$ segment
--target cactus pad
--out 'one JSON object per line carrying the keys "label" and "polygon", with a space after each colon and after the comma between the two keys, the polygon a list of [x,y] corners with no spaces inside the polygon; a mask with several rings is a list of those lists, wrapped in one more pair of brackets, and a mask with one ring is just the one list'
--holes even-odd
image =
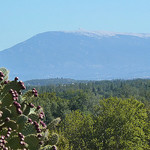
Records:
{"label": "cactus pad", "polygon": [[[6,148],[4,149],[15,150],[27,149],[30,150],[53,150],[53,148],[57,147],[52,145],[57,144],[59,136],[58,135],[54,133],[51,135],[50,129],[54,129],[60,121],[60,118],[58,118],[53,121],[49,125],[49,130],[47,127],[46,124],[40,119],[43,119],[45,115],[41,106],[36,107],[31,103],[35,97],[39,96],[38,95],[37,90],[34,88],[33,90],[27,91],[23,96],[21,90],[25,89],[24,83],[22,81],[18,81],[18,77],[15,77],[14,81],[7,81],[8,79],[8,75],[9,71],[4,68],[0,68],[0,137],[2,140],[4,142],[0,144]],[[46,144],[50,144],[51,145],[46,145]]]}

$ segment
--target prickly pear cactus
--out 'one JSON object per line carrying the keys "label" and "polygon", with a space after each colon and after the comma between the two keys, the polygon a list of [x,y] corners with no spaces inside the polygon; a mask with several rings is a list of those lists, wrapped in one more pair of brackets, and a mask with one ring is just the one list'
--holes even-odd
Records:
{"label": "prickly pear cactus", "polygon": [[15,77],[14,81],[9,81],[8,79],[8,75],[9,71],[4,68],[0,68],[0,149],[7,150],[17,150],[21,149],[26,150],[57,150],[56,144],[57,144],[59,138],[58,134],[52,132],[52,129],[60,122],[60,118],[58,118],[53,121],[48,125],[47,125],[43,122],[44,114],[42,107],[40,106],[35,107],[32,103],[33,98],[38,96],[38,94],[35,88],[29,91],[24,94],[22,94],[22,90],[26,88],[23,82],[19,81],[18,77]]}

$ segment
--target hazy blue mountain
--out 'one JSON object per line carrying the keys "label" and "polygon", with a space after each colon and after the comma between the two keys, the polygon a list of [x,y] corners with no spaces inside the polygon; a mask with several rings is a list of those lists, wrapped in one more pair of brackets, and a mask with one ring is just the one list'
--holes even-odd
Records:
{"label": "hazy blue mountain", "polygon": [[5,67],[9,69],[11,78],[18,76],[23,80],[39,79],[50,78],[70,78],[82,80],[113,79],[117,78],[122,79],[142,77],[144,78],[150,76],[150,35],[146,34],[131,34],[103,32],[62,32],[54,31],[52,32],[47,32],[39,34],[33,37],[6,50],[0,51],[0,67]]}
{"label": "hazy blue mountain", "polygon": [[77,80],[66,78],[52,78],[50,79],[36,79],[30,80],[23,82],[26,84],[24,85],[31,86],[40,86],[55,85],[64,85],[68,84],[83,83],[87,83],[90,81],[86,80]]}

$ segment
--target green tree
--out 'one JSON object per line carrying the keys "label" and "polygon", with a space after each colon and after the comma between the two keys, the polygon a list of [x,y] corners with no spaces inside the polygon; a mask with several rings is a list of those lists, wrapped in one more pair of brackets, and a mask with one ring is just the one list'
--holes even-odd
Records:
{"label": "green tree", "polygon": [[147,119],[148,118],[144,104],[136,100],[132,99],[128,99],[124,100],[116,98],[111,98],[107,99],[101,100],[99,106],[96,107],[95,110],[94,118],[95,122],[94,129],[95,127],[95,138],[97,142],[97,146],[101,149],[108,150],[119,150],[123,149],[138,150],[147,149],[149,148],[147,138],[148,140],[148,135],[149,133]]}
{"label": "green tree", "polygon": [[66,114],[70,112],[68,104],[68,100],[63,99],[57,96],[56,97],[56,93],[42,93],[44,94],[40,94],[36,101],[34,101],[36,105],[41,105],[43,108],[45,112],[46,120],[47,123],[51,122],[54,118],[61,117],[61,119],[64,119]]}
{"label": "green tree", "polygon": [[62,132],[64,135],[69,141],[69,143],[70,149],[75,150],[82,150],[95,149],[95,145],[94,145],[92,140],[93,138],[94,129],[93,128],[93,123],[94,123],[90,115],[85,115],[80,112],[81,111],[76,110],[71,112],[73,113],[67,114],[65,119],[61,124],[61,128]]}

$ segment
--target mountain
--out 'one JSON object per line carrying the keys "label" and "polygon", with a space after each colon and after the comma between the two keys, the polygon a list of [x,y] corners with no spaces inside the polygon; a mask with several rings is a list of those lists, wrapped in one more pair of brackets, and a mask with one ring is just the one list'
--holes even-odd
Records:
{"label": "mountain", "polygon": [[36,79],[30,80],[23,82],[26,84],[24,85],[31,86],[42,86],[57,85],[64,85],[68,84],[83,83],[87,83],[90,81],[84,80],[77,80],[71,79],[67,78],[69,79],[65,78],[66,79],[62,78],[53,78],[49,79]]}
{"label": "mountain", "polygon": [[15,76],[19,76],[23,80],[39,79],[54,78],[69,78],[81,80],[92,80],[113,79],[120,78],[118,79],[139,78],[149,78],[150,74],[150,34],[142,34],[103,32],[92,32],[82,31],[72,32],[56,31],[52,31],[38,34],[29,39],[10,48],[0,51],[0,61],[1,59],[0,67],[5,67],[10,70],[10,79],[14,78]]}

